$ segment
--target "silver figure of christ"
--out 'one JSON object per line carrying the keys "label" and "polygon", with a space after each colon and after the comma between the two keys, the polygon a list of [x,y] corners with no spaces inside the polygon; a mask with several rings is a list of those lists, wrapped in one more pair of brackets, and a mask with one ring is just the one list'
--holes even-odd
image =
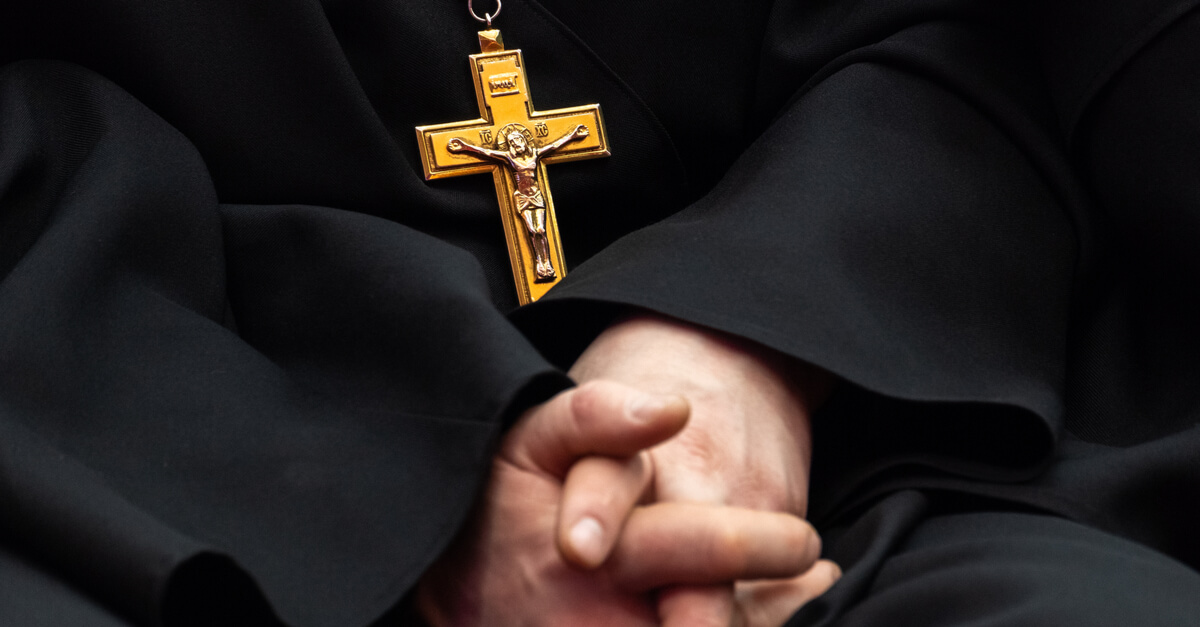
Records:
{"label": "silver figure of christ", "polygon": [[525,225],[535,257],[535,271],[538,281],[549,281],[555,279],[557,274],[551,260],[550,249],[546,228],[546,203],[538,177],[540,160],[571,142],[587,137],[590,133],[585,125],[578,125],[570,132],[548,144],[538,147],[530,130],[522,124],[513,123],[502,127],[496,135],[495,149],[474,145],[460,138],[451,138],[447,144],[447,150],[452,153],[469,153],[496,161],[508,167],[513,176],[516,188],[513,192],[515,207]]}

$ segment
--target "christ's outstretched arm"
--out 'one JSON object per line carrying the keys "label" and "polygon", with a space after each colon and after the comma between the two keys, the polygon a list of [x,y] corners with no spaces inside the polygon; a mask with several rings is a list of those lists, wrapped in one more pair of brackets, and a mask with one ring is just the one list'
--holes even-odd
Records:
{"label": "christ's outstretched arm", "polygon": [[540,157],[557,150],[569,143],[588,136],[589,132],[586,126],[582,125],[578,125],[577,127],[556,141],[539,149],[538,156]]}
{"label": "christ's outstretched arm", "polygon": [[447,150],[452,153],[470,153],[491,159],[504,162],[515,168],[516,166],[508,154],[504,152],[489,149],[471,144],[459,138],[451,138],[447,144]]}

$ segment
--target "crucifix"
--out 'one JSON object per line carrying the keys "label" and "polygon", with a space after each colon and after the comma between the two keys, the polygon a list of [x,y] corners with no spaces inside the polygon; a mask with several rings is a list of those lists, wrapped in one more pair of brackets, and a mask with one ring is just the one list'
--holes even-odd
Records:
{"label": "crucifix", "polygon": [[480,115],[479,119],[416,128],[426,180],[491,172],[501,210],[512,270],[521,305],[536,301],[565,276],[566,267],[545,166],[556,163],[609,156],[608,142],[598,104],[538,112],[532,106],[521,50],[505,50],[499,31],[490,29],[478,33],[482,53],[469,56]]}

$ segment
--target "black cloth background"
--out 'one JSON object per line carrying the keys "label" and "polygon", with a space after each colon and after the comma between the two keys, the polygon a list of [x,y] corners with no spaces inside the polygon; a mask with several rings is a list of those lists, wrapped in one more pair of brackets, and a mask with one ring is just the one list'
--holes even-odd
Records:
{"label": "black cloth background", "polygon": [[[622,307],[643,307],[743,336],[828,369],[848,381],[819,419],[812,515],[834,530],[886,495],[910,488],[1055,513],[1132,537],[1197,565],[1196,545],[1181,534],[1200,518],[1161,500],[1195,487],[1194,405],[1165,388],[1139,395],[1122,352],[1141,341],[1103,326],[1104,303],[1147,303],[1136,293],[1113,293],[1109,273],[1137,269],[1110,252],[1111,216],[1147,198],[1137,178],[1117,191],[1130,160],[1161,154],[1159,190],[1184,182],[1178,153],[1158,153],[1156,143],[1115,147],[1109,138],[1128,117],[1160,122],[1182,111],[1145,112],[1118,87],[1160,32],[1177,27],[1191,3],[1151,3],[1135,15],[1063,3],[1034,9],[969,0],[789,3],[507,1],[498,24],[510,45],[524,49],[534,100],[543,109],[599,101],[608,122],[614,157],[551,169],[571,276],[541,303],[516,311],[493,191],[487,179],[423,182],[412,127],[475,117],[474,97],[466,71],[476,28],[459,5],[337,0],[70,2],[61,0],[0,6],[0,547],[0,576],[14,591],[0,624],[227,623],[363,626],[393,607],[453,536],[480,487],[492,445],[514,413],[570,384],[560,371]],[[1186,381],[1200,352],[1183,350],[1145,380]],[[1162,222],[1184,224],[1189,189]],[[1158,86],[1160,62],[1146,61],[1146,80]],[[1176,338],[1154,318],[1139,326]],[[1178,400],[1172,413],[1144,398]],[[1127,289],[1146,288],[1145,276],[1129,276]]]}

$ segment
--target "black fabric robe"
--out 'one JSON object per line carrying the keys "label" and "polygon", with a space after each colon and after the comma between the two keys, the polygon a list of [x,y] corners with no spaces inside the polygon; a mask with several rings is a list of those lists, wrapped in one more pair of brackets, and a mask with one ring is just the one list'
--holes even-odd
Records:
{"label": "black fabric robe", "polygon": [[[534,100],[542,110],[599,101],[608,120],[612,158],[550,168],[571,275],[543,301],[517,311],[493,192],[488,179],[424,182],[412,127],[476,116],[465,55],[474,52],[476,25],[459,5],[352,0],[93,1],[46,0],[0,6],[0,600],[0,624],[211,624],[366,625],[393,607],[452,538],[481,486],[492,446],[513,415],[570,384],[561,370],[620,310],[638,306],[739,335],[824,367],[847,381],[818,420],[812,515],[834,535],[880,502],[916,525],[908,489],[966,510],[978,501],[1057,514],[1125,535],[1196,565],[1195,511],[1172,512],[1157,500],[1196,486],[1195,406],[1192,293],[1166,304],[1160,261],[1112,253],[1113,234],[1133,252],[1157,245],[1155,228],[1133,239],[1110,219],[1143,202],[1159,203],[1161,224],[1192,224],[1196,187],[1167,203],[1127,177],[1130,158],[1182,185],[1180,158],[1119,129],[1130,116],[1162,122],[1110,84],[1195,3],[1159,2],[1137,8],[1025,7],[970,0],[835,2],[605,2],[508,0],[497,23],[510,46],[524,49]],[[822,609],[848,607],[866,592],[850,583]]]}

